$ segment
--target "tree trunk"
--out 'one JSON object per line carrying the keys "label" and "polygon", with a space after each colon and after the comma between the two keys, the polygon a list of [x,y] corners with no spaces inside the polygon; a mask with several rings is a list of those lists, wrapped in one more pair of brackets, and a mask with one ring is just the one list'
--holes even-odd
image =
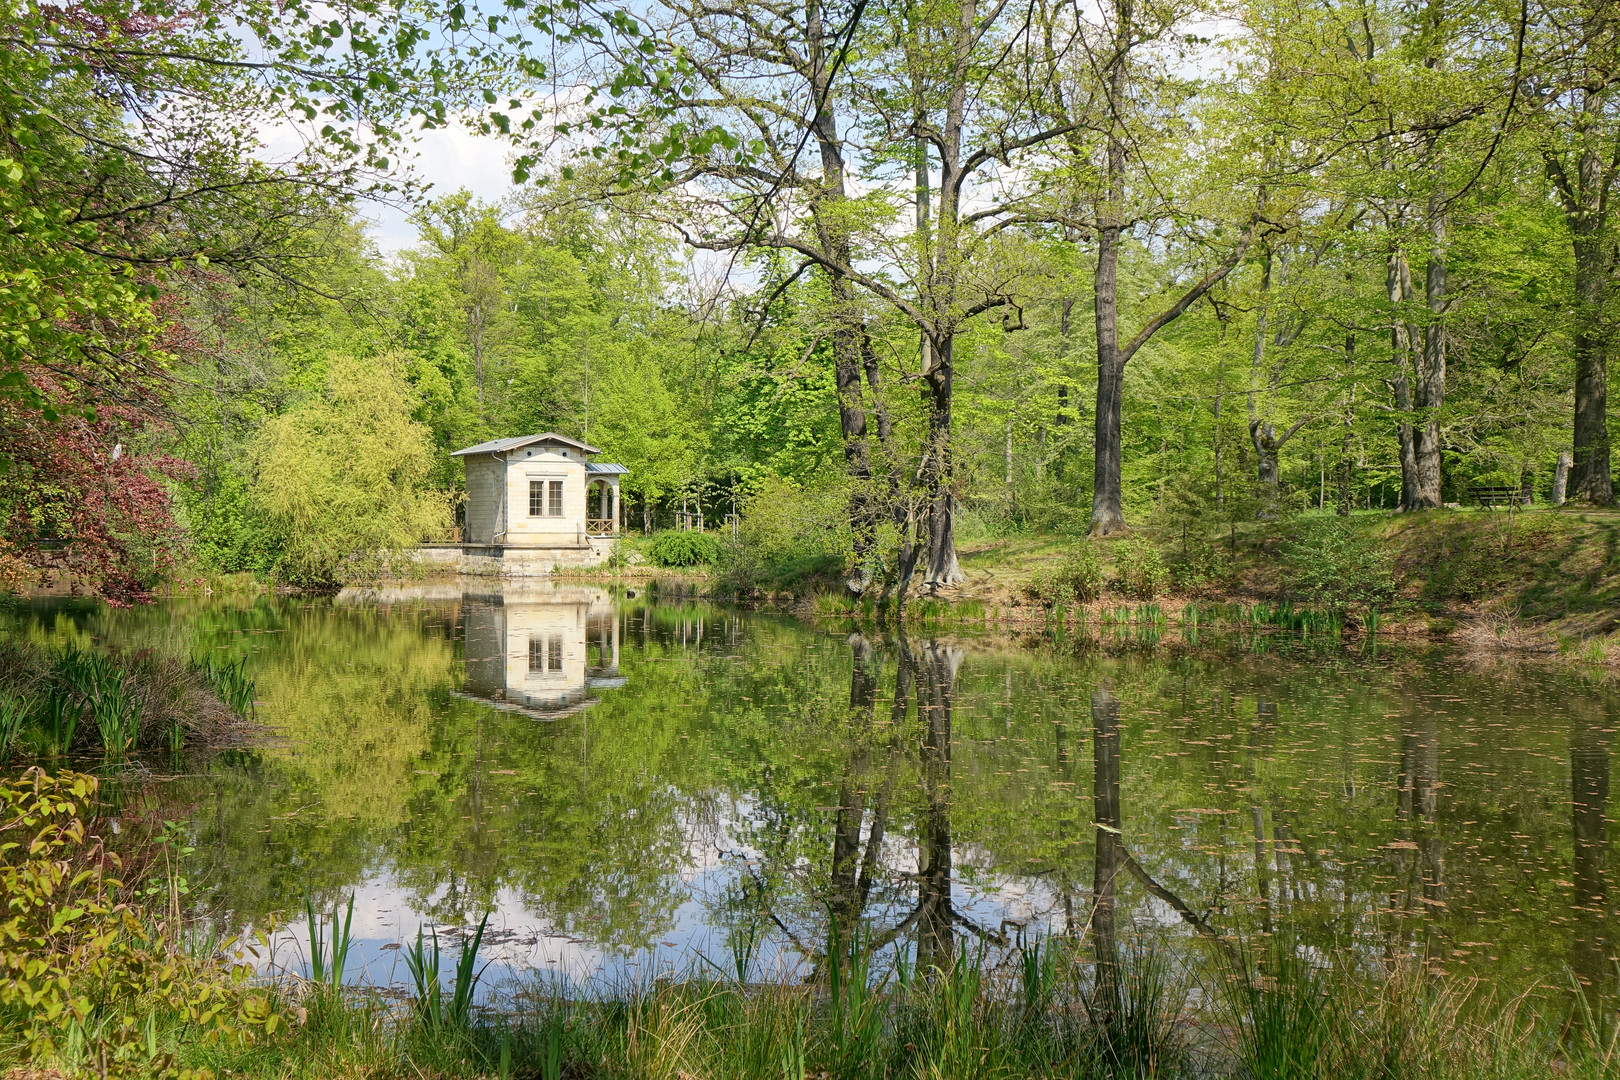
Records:
{"label": "tree trunk", "polygon": [[[1096,393],[1093,504],[1089,530],[1092,535],[1107,535],[1125,531],[1122,504],[1121,458],[1121,431],[1124,358],[1118,341],[1118,257],[1122,229],[1119,220],[1124,195],[1125,149],[1117,118],[1110,132],[1106,154],[1105,204],[1099,217],[1097,266],[1093,281],[1098,379]],[[1128,5],[1117,11],[1119,24],[1115,30],[1117,57],[1109,77],[1114,102],[1121,102],[1124,89],[1125,61],[1123,51],[1129,48],[1131,30]]]}
{"label": "tree trunk", "polygon": [[[1606,309],[1610,291],[1609,278],[1613,247],[1608,228],[1611,189],[1620,170],[1620,161],[1602,135],[1615,81],[1613,68],[1589,52],[1575,115],[1565,117],[1577,146],[1572,163],[1551,150],[1543,151],[1547,173],[1562,204],[1572,241],[1577,325],[1573,343],[1575,366],[1573,439],[1572,496],[1607,505],[1614,501],[1606,411],[1606,365],[1610,338]],[[1601,9],[1594,5],[1590,18]]]}
{"label": "tree trunk", "polygon": [[[851,482],[848,511],[852,532],[854,571],[846,585],[855,594],[863,593],[872,580],[871,561],[876,522],[872,506],[870,454],[867,439],[867,421],[861,390],[862,367],[861,346],[857,329],[841,327],[833,333],[835,383],[838,396],[846,475]],[[846,294],[841,300],[851,299],[847,285],[839,281],[833,292]]]}
{"label": "tree trunk", "polygon": [[[964,578],[954,546],[954,525],[952,405],[957,296],[961,192],[964,176],[961,154],[966,118],[969,71],[976,34],[977,6],[975,0],[966,0],[958,7],[952,71],[938,141],[940,178],[937,227],[932,235],[924,231],[924,241],[933,240],[934,258],[923,267],[934,322],[925,345],[933,345],[933,357],[923,376],[928,425],[928,462],[924,474],[929,505],[926,583],[933,589],[958,585]],[[923,154],[924,171],[919,178],[920,195],[927,194],[926,158]]]}
{"label": "tree trunk", "polygon": [[957,585],[963,577],[954,546],[954,503],[951,489],[952,471],[951,425],[953,368],[952,359],[953,340],[948,338],[935,346],[933,365],[923,380],[929,432],[924,480],[928,499],[927,528],[927,568],[924,580],[932,589]]}
{"label": "tree trunk", "polygon": [[[1094,427],[1095,443],[1093,501],[1090,528],[1091,535],[1109,535],[1125,531],[1122,509],[1121,456],[1121,424],[1123,367],[1115,349],[1112,356],[1098,356],[1098,384]],[[1099,292],[1099,307],[1103,300]]]}
{"label": "tree trunk", "polygon": [[1121,466],[1123,363],[1118,343],[1117,281],[1120,229],[1115,225],[1099,230],[1097,267],[1094,283],[1098,379],[1094,420],[1094,484],[1090,532],[1094,535],[1108,535],[1126,530],[1122,509]]}
{"label": "tree trunk", "polygon": [[1433,509],[1441,506],[1441,449],[1440,414],[1444,399],[1446,372],[1446,339],[1442,316],[1446,306],[1447,268],[1445,249],[1447,224],[1437,194],[1430,199],[1429,213],[1432,244],[1426,270],[1426,303],[1431,316],[1423,332],[1423,343],[1416,384],[1416,405],[1422,415],[1414,431],[1414,509]]}
{"label": "tree trunk", "polygon": [[1397,418],[1397,429],[1402,480],[1402,487],[1399,510],[1404,511],[1418,509],[1417,463],[1414,432],[1411,420],[1413,402],[1410,383],[1411,361],[1411,328],[1404,320],[1401,305],[1411,296],[1410,269],[1404,254],[1397,250],[1391,252],[1387,262],[1386,285],[1392,313],[1391,330],[1391,357],[1393,369],[1391,384]]}
{"label": "tree trunk", "polygon": [[[1355,400],[1355,387],[1353,382],[1349,392],[1349,399],[1343,414],[1339,462],[1336,470],[1337,478],[1337,489],[1336,512],[1338,516],[1348,516],[1352,508],[1352,472],[1353,464],[1351,455]],[[1356,339],[1353,332],[1347,334],[1344,348],[1347,372],[1354,372]]]}
{"label": "tree trunk", "polygon": [[[866,413],[862,398],[861,378],[867,337],[852,285],[841,274],[829,273],[829,284],[835,307],[832,340],[846,474],[852,483],[848,507],[855,567],[846,587],[858,595],[871,584],[877,514],[874,510]],[[848,264],[851,247],[848,224],[840,209],[846,198],[844,150],[838,136],[836,119],[829,105],[831,75],[821,46],[825,35],[820,2],[813,0],[806,6],[807,76],[813,100],[823,103],[810,124],[821,157],[821,185],[813,196],[811,208],[822,245],[839,265]]]}
{"label": "tree trunk", "polygon": [[1267,509],[1273,509],[1279,497],[1279,457],[1280,445],[1273,426],[1270,422],[1252,419],[1250,423],[1250,434],[1257,456],[1257,482],[1266,488]]}
{"label": "tree trunk", "polygon": [[1580,323],[1574,338],[1575,382],[1572,487],[1575,496],[1605,505],[1614,502],[1607,424],[1606,367],[1609,334],[1604,319],[1608,288],[1607,246],[1597,229],[1588,230],[1583,220],[1575,237],[1575,281]]}
{"label": "tree trunk", "polygon": [[1552,492],[1552,506],[1563,506],[1566,500],[1567,484],[1573,461],[1573,455],[1568,451],[1560,451],[1556,461]]}

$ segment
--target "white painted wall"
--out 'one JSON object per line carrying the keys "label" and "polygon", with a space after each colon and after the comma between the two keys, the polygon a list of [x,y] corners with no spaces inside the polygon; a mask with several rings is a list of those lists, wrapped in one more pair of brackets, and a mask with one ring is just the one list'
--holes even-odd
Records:
{"label": "white painted wall", "polygon": [[[577,450],[556,445],[539,444],[508,452],[503,459],[487,454],[465,457],[467,493],[466,516],[466,542],[476,544],[548,547],[587,547],[586,522],[596,511],[588,511],[586,460]],[[559,517],[529,515],[529,486],[531,481],[549,482],[558,479],[563,481],[563,514]],[[541,510],[549,508],[549,488]]]}
{"label": "white painted wall", "polygon": [[[523,448],[508,455],[507,494],[510,513],[501,542],[510,545],[527,545],[555,546],[560,543],[584,544],[586,509],[585,502],[586,464],[577,451],[542,446]],[[563,481],[563,514],[559,517],[529,516],[529,492],[531,480],[548,484],[557,478]],[[550,505],[548,492],[542,511]]]}

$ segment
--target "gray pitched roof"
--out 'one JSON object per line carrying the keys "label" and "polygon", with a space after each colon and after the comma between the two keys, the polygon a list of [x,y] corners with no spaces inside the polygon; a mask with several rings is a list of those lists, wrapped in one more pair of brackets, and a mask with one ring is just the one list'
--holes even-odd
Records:
{"label": "gray pitched roof", "polygon": [[614,463],[607,463],[587,462],[587,473],[594,475],[600,474],[605,475],[625,475],[630,471],[625,465]]}
{"label": "gray pitched roof", "polygon": [[545,442],[560,443],[589,454],[601,453],[599,449],[577,440],[550,431],[536,435],[520,436],[492,440],[453,452],[450,456],[465,456],[477,454],[491,454],[502,453],[536,443]]}

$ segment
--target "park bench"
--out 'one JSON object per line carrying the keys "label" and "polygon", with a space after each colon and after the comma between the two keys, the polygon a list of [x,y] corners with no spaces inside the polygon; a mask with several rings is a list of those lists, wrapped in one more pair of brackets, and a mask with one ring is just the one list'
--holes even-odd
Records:
{"label": "park bench", "polygon": [[1482,507],[1493,508],[1497,506],[1530,505],[1531,498],[1520,486],[1476,486],[1471,488],[1471,492]]}

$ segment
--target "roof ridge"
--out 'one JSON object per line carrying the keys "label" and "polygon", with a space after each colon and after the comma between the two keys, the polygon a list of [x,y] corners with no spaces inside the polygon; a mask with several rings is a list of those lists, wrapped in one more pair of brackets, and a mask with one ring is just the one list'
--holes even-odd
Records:
{"label": "roof ridge", "polygon": [[533,435],[511,436],[490,440],[452,452],[449,456],[462,456],[481,453],[498,453],[520,448],[538,442],[560,442],[592,455],[603,453],[600,449],[582,441],[554,432],[548,431]]}

